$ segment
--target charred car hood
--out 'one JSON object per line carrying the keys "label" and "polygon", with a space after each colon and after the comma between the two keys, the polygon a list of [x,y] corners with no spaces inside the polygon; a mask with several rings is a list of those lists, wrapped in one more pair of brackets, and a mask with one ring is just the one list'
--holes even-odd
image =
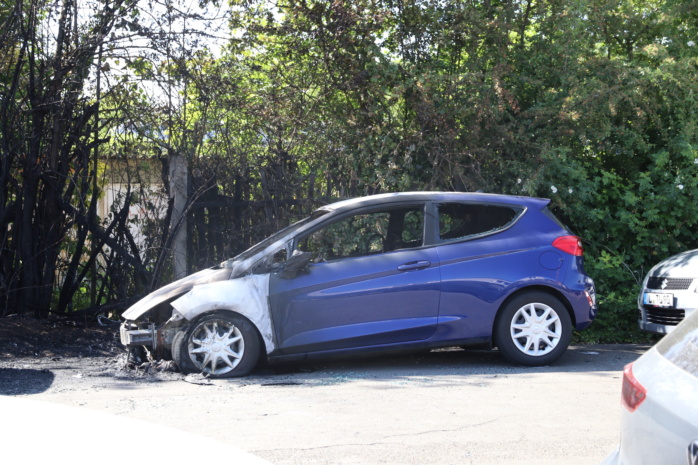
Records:
{"label": "charred car hood", "polygon": [[175,298],[191,290],[194,286],[219,281],[230,279],[232,270],[228,268],[219,268],[217,267],[200,271],[163,287],[153,292],[137,302],[122,314],[122,318],[126,320],[135,320],[139,318],[152,308],[162,303]]}

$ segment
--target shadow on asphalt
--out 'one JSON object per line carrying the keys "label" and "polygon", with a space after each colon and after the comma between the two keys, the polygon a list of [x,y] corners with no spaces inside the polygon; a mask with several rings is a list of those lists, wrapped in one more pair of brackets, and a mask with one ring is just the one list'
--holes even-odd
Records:
{"label": "shadow on asphalt", "polygon": [[53,373],[48,370],[25,369],[11,368],[0,368],[0,395],[14,395],[37,394],[46,391],[53,384],[55,377]]}
{"label": "shadow on asphalt", "polygon": [[514,366],[505,361],[497,350],[479,350],[455,348],[433,350],[429,352],[385,355],[373,357],[317,360],[302,362],[286,362],[268,365],[257,369],[249,378],[259,378],[263,385],[265,380],[277,376],[287,377],[296,375],[330,373],[340,376],[344,373],[375,379],[386,378],[393,376],[423,376],[432,377],[460,375],[507,375],[564,372],[620,372],[626,364],[632,362],[649,349],[652,345],[589,345],[570,347],[560,360],[551,365],[536,367]]}

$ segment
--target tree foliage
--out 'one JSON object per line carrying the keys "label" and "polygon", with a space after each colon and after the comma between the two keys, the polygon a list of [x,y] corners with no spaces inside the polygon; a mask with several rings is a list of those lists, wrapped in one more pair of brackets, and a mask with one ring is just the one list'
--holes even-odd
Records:
{"label": "tree foliage", "polygon": [[[311,165],[330,195],[340,196],[408,189],[450,189],[513,193],[550,197],[557,212],[587,242],[589,270],[598,280],[602,309],[598,332],[586,333],[598,340],[635,337],[635,299],[639,281],[653,263],[680,250],[698,247],[695,234],[697,162],[695,97],[697,89],[696,70],[696,8],[680,2],[648,1],[463,2],[349,1],[321,2],[288,0],[273,3],[234,1],[234,40],[226,59],[235,61],[268,103],[275,125],[303,138],[293,155]],[[280,129],[276,146],[291,142]]]}
{"label": "tree foliage", "polygon": [[[0,185],[2,212],[0,216],[2,253],[0,260],[0,286],[2,298],[2,314],[17,309],[45,314],[53,303],[60,308],[67,308],[85,274],[79,270],[89,231],[94,234],[93,243],[110,242],[112,238],[103,230],[96,231],[94,206],[97,194],[90,180],[95,176],[91,153],[100,142],[95,124],[96,103],[86,96],[85,87],[95,59],[118,18],[124,15],[132,3],[128,0],[94,4],[95,14],[83,21],[77,3],[68,0],[55,4],[38,0],[19,0],[3,12],[0,45],[4,55],[0,62],[3,70],[0,98]],[[56,289],[59,274],[65,278],[62,288]]]}

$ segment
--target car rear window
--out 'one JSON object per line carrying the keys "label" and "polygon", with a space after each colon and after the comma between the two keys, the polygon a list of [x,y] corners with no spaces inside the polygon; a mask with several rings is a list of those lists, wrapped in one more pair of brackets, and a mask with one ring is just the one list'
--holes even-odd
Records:
{"label": "car rear window", "polygon": [[439,241],[461,240],[479,237],[506,229],[516,221],[524,209],[506,206],[479,204],[451,203],[438,205],[439,221]]}
{"label": "car rear window", "polygon": [[698,378],[698,312],[693,312],[677,327],[657,344],[657,350],[668,360],[680,368]]}

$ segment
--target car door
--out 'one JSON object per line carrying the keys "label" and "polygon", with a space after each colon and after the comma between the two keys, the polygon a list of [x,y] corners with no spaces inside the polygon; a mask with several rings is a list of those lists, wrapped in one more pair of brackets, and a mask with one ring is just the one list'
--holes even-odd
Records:
{"label": "car door", "polygon": [[380,345],[406,343],[430,338],[436,330],[438,312],[440,279],[437,254],[433,249],[423,247],[424,227],[424,205],[399,206],[355,212],[331,220],[295,240],[295,250],[313,253],[313,260],[306,272],[291,278],[284,278],[282,273],[272,273],[270,281],[270,300],[278,345],[283,353],[292,353],[370,347]]}
{"label": "car door", "polygon": [[518,235],[510,233],[512,227],[521,216],[525,209],[517,206],[476,203],[463,203],[454,202],[436,204],[433,217],[437,218],[434,234],[441,265],[441,292],[440,309],[441,325],[449,325],[449,333],[458,334],[464,338],[489,340],[495,316],[503,294],[512,281],[518,280],[530,270],[532,263],[537,266],[539,253],[530,251],[530,245],[522,245]]}

